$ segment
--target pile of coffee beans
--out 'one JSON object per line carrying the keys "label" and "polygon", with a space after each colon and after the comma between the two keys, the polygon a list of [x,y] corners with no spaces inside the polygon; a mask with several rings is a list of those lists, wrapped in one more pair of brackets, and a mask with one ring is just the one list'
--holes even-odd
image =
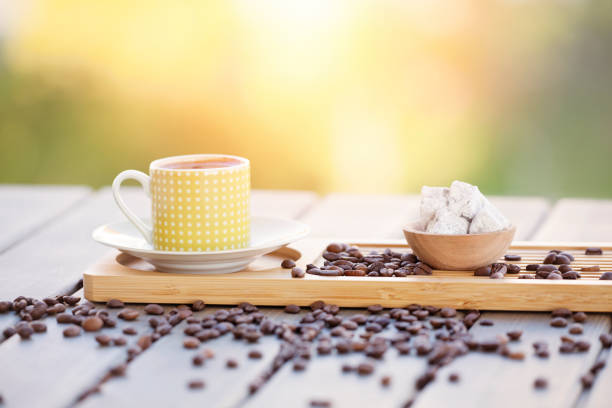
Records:
{"label": "pile of coffee beans", "polygon": [[517,274],[520,272],[520,268],[518,265],[510,263],[509,264],[503,263],[493,263],[493,264],[479,268],[474,271],[474,276],[487,276],[493,279],[500,279],[504,278],[506,274]]}
{"label": "pile of coffee beans", "polygon": [[[389,248],[381,252],[374,251],[364,254],[356,247],[341,243],[330,243],[322,255],[324,259],[323,265],[317,266],[309,263],[306,268],[306,273],[322,276],[345,276],[368,277],[405,277],[409,275],[432,275],[432,268],[428,265],[419,261],[415,254],[397,252]],[[294,277],[303,277],[294,275]]]}

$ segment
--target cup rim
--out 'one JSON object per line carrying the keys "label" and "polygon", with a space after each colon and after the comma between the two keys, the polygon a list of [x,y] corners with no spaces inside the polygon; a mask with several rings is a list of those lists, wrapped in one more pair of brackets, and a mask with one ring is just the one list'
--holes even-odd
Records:
{"label": "cup rim", "polygon": [[[151,162],[149,168],[151,170],[190,172],[216,172],[225,170],[242,168],[250,166],[250,161],[246,158],[234,155],[209,153],[211,154],[196,154],[173,156],[157,159]],[[213,158],[228,158],[235,159],[241,162],[241,163],[235,166],[198,169],[176,169],[162,168],[163,164],[170,162],[195,161],[203,159],[211,159]]]}

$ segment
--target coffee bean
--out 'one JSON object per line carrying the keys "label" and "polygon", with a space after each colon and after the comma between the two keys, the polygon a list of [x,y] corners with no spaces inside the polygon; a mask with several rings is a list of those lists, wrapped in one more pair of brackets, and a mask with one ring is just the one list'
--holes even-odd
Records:
{"label": "coffee bean", "polygon": [[303,269],[298,267],[293,267],[291,273],[292,277],[295,278],[304,278],[305,274]]}
{"label": "coffee bean", "polygon": [[550,264],[541,264],[543,265],[539,265],[537,269],[537,272],[551,272],[556,271],[558,270],[557,266]]}
{"label": "coffee bean", "polygon": [[81,329],[80,327],[73,324],[72,324],[65,329],[64,329],[63,333],[64,337],[75,337],[80,335],[81,333]]}
{"label": "coffee bean", "polygon": [[339,253],[343,251],[344,249],[342,244],[338,243],[331,243],[327,246],[326,250],[329,252],[335,253]]}
{"label": "coffee bean", "polygon": [[437,367],[429,367],[426,372],[417,378],[415,385],[416,389],[420,391],[424,388],[431,382],[435,379],[436,371],[437,373]]}
{"label": "coffee bean", "polygon": [[75,324],[79,324],[80,322],[79,318],[68,313],[61,313],[56,316],[56,319],[57,323],[62,324],[68,324],[72,323]]}
{"label": "coffee bean", "polygon": [[507,273],[510,274],[517,274],[519,273],[521,269],[519,265],[515,264],[508,264],[507,267]]}
{"label": "coffee bean", "polygon": [[133,336],[131,335],[136,335],[138,334],[137,330],[133,327],[127,327],[122,330],[123,334]]}
{"label": "coffee bean", "polygon": [[121,308],[125,307],[124,303],[121,301],[117,299],[112,299],[108,301],[106,305],[109,308]]}
{"label": "coffee bean", "polygon": [[500,345],[498,340],[496,339],[494,340],[486,340],[479,343],[480,349],[483,351],[488,352],[492,352],[497,351]]}
{"label": "coffee bean", "polygon": [[161,315],[164,313],[164,309],[161,305],[157,304],[149,304],[144,307],[144,309],[145,313],[149,315]]}
{"label": "coffee bean", "polygon": [[387,387],[391,385],[391,377],[389,376],[383,376],[381,379],[381,385],[385,387]]}
{"label": "coffee bean", "polygon": [[553,263],[557,265],[568,264],[570,264],[571,260],[567,257],[564,255],[558,254],[560,255],[557,255]]}
{"label": "coffee bean", "polygon": [[451,373],[448,378],[449,382],[454,383],[455,383],[459,382],[460,378],[459,374],[457,373]]}
{"label": "coffee bean", "polygon": [[560,280],[564,278],[559,273],[555,272],[554,272],[550,272],[546,278],[546,279],[553,280]]}
{"label": "coffee bean", "polygon": [[287,269],[291,269],[295,267],[296,265],[294,261],[290,259],[286,259],[282,261],[281,266],[282,268]]}
{"label": "coffee bean", "polygon": [[599,360],[590,368],[590,372],[594,374],[595,375],[597,375],[599,371],[603,369],[605,367],[606,363],[604,360]]}
{"label": "coffee bean", "polygon": [[551,311],[551,317],[558,317],[569,318],[572,316],[572,312],[569,309],[565,308],[558,308]]}
{"label": "coffee bean", "polygon": [[567,271],[569,272],[565,272],[562,274],[562,278],[565,279],[575,280],[580,278],[581,276],[580,274],[574,271]]}
{"label": "coffee bean", "polygon": [[284,312],[290,314],[296,314],[300,312],[300,307],[294,304],[290,304],[285,307]]}
{"label": "coffee bean", "polygon": [[63,302],[71,306],[73,306],[80,302],[81,298],[80,297],[72,296],[64,296],[63,298]]}
{"label": "coffee bean", "polygon": [[131,321],[137,319],[140,313],[136,309],[125,308],[119,312],[117,316],[122,319],[127,321]]}
{"label": "coffee bean", "polygon": [[445,307],[440,310],[440,315],[445,318],[451,318],[456,316],[458,314],[457,313],[456,309],[448,307]]}
{"label": "coffee bean", "polygon": [[324,302],[320,300],[313,302],[310,306],[311,310],[313,311],[321,309],[325,306],[325,302]]}
{"label": "coffee bean", "polygon": [[22,323],[17,325],[16,328],[16,332],[20,337],[23,340],[28,340],[34,332],[33,328],[27,323],[23,322]]}
{"label": "coffee bean", "polygon": [[573,352],[575,348],[575,343],[567,342],[562,342],[559,348],[559,352],[564,354]]}
{"label": "coffee bean", "polygon": [[488,319],[483,319],[479,321],[479,324],[483,326],[493,326],[494,324],[494,322],[492,320]]}
{"label": "coffee bean", "polygon": [[600,269],[599,265],[593,265],[591,266],[586,266],[581,268],[581,271],[586,272],[599,272],[600,270]]}
{"label": "coffee bean", "polygon": [[595,380],[595,378],[593,374],[592,373],[588,373],[584,375],[580,378],[580,379],[582,386],[586,389],[590,389],[592,386]]}
{"label": "coffee bean", "polygon": [[493,279],[502,279],[504,278],[504,274],[500,272],[493,272],[495,273],[491,273],[490,278]]}
{"label": "coffee bean", "polygon": [[238,367],[238,363],[237,360],[231,358],[226,361],[226,367],[229,368],[236,368]]}
{"label": "coffee bean", "polygon": [[612,347],[612,334],[608,333],[604,333],[599,336],[599,339],[601,343],[603,348],[607,349]]}
{"label": "coffee bean", "polygon": [[127,340],[123,337],[117,337],[113,339],[113,345],[118,346],[123,346],[127,344]]}
{"label": "coffee bean", "polygon": [[331,402],[327,400],[314,399],[310,401],[310,406],[314,408],[328,408],[332,406]]}
{"label": "coffee bean", "polygon": [[581,352],[585,352],[589,350],[590,348],[590,344],[588,341],[582,340],[580,340],[575,343],[575,347],[577,351]]}
{"label": "coffee bean", "polygon": [[259,359],[263,357],[262,353],[258,350],[252,350],[248,352],[248,357],[252,359]]}
{"label": "coffee bean", "polygon": [[521,261],[521,256],[517,254],[506,254],[504,257],[505,260],[508,261]]}
{"label": "coffee bean", "polygon": [[138,339],[137,344],[140,348],[143,351],[147,349],[151,346],[152,342],[152,339],[150,335],[143,335]]}
{"label": "coffee bean", "polygon": [[605,272],[600,276],[599,280],[612,280],[612,272]]}
{"label": "coffee bean", "polygon": [[521,351],[511,351],[507,353],[507,357],[512,360],[524,360],[525,356],[525,353]]}
{"label": "coffee bean", "polygon": [[572,271],[572,267],[570,265],[564,264],[558,267],[559,272],[563,273],[567,272]]}
{"label": "coffee bean", "polygon": [[84,320],[81,325],[85,331],[91,332],[96,331],[98,331],[103,327],[104,323],[99,317],[93,316]]}
{"label": "coffee bean", "polygon": [[307,365],[307,361],[304,359],[299,358],[294,361],[293,368],[294,371],[304,371]]}
{"label": "coffee bean", "polygon": [[578,335],[583,333],[583,328],[581,324],[580,324],[577,323],[570,326],[569,331],[570,334]]}
{"label": "coffee bean", "polygon": [[205,302],[201,300],[197,300],[192,303],[191,307],[194,312],[203,311],[206,306]]}
{"label": "coffee bean", "polygon": [[526,266],[526,270],[529,271],[535,271],[539,268],[540,264],[529,264]]}
{"label": "coffee bean", "polygon": [[533,275],[529,274],[522,274],[517,277],[520,279],[534,279],[535,277]]}
{"label": "coffee bean", "polygon": [[511,341],[518,341],[521,337],[523,333],[523,331],[521,330],[513,330],[506,333],[508,337]]}
{"label": "coffee bean", "polygon": [[548,382],[545,378],[539,377],[535,379],[534,384],[534,388],[539,389],[546,389],[548,386]]}
{"label": "coffee bean", "polygon": [[485,267],[476,268],[478,269],[474,270],[474,276],[489,276],[491,273],[491,267],[489,266],[483,266]]}
{"label": "coffee bean", "polygon": [[428,265],[422,262],[418,262],[415,266],[413,271],[414,275],[432,275],[433,271],[433,269]]}
{"label": "coffee bean", "polygon": [[127,364],[123,363],[125,364],[121,364],[113,367],[109,370],[110,375],[115,377],[124,376],[127,369]]}
{"label": "coffee bean", "polygon": [[550,322],[550,326],[555,327],[561,328],[562,327],[566,327],[567,325],[567,321],[565,318],[561,317],[554,317],[556,318],[552,318]]}
{"label": "coffee bean", "polygon": [[376,305],[371,305],[367,307],[368,312],[372,313],[373,314],[377,314],[384,310],[383,306],[379,304],[374,304]]}
{"label": "coffee bean", "polygon": [[105,328],[106,327],[110,327],[111,328],[116,326],[116,320],[106,317],[101,317],[104,323]]}
{"label": "coffee bean", "polygon": [[542,263],[545,264],[554,264],[557,258],[557,254],[552,252],[548,254],[547,254]]}
{"label": "coffee bean", "polygon": [[574,321],[578,323],[582,323],[586,321],[587,320],[587,316],[586,313],[582,312],[575,312],[572,317]]}
{"label": "coffee bean", "polygon": [[600,248],[594,247],[590,247],[585,249],[585,255],[602,255],[603,253],[602,249]]}
{"label": "coffee bean", "polygon": [[[201,366],[203,365],[205,361],[205,357],[204,356],[200,354],[196,354],[192,359],[192,364],[196,366]],[[228,366],[229,368],[229,365]]]}
{"label": "coffee bean", "polygon": [[105,334],[100,334],[95,337],[95,339],[99,344],[101,346],[108,346],[111,342],[111,337]]}
{"label": "coffee bean", "polygon": [[196,390],[203,389],[205,385],[204,381],[200,380],[190,380],[188,384],[188,388],[191,389]]}
{"label": "coffee bean", "polygon": [[47,331],[47,327],[45,323],[41,322],[32,322],[30,325],[34,332],[37,333],[42,333]]}
{"label": "coffee bean", "polygon": [[363,376],[372,374],[374,370],[374,365],[368,362],[363,362],[359,364],[358,363],[357,370],[358,374]]}

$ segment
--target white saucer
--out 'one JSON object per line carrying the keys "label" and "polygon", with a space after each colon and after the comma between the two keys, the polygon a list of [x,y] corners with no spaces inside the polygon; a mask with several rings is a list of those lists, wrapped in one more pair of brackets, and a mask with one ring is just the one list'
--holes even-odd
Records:
{"label": "white saucer", "polygon": [[253,216],[251,220],[251,242],[247,248],[210,252],[175,252],[155,250],[142,236],[138,230],[128,221],[117,222],[103,225],[95,229],[92,235],[93,239],[100,243],[117,249],[123,252],[145,260],[155,266],[156,270],[163,272],[173,272],[211,274],[236,272],[242,270],[256,258],[276,250],[307,235],[310,229],[306,224],[289,219]]}

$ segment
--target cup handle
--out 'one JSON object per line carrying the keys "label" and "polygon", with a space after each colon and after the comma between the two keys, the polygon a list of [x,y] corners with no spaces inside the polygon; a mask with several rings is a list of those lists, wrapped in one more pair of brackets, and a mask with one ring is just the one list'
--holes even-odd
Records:
{"label": "cup handle", "polygon": [[124,180],[132,179],[141,184],[148,198],[150,195],[150,177],[145,173],[135,170],[127,170],[118,174],[114,180],[112,186],[113,195],[116,203],[120,209],[132,224],[134,224],[149,244],[153,245],[152,232],[152,227],[144,223],[133,211],[128,208],[120,194],[120,187]]}

